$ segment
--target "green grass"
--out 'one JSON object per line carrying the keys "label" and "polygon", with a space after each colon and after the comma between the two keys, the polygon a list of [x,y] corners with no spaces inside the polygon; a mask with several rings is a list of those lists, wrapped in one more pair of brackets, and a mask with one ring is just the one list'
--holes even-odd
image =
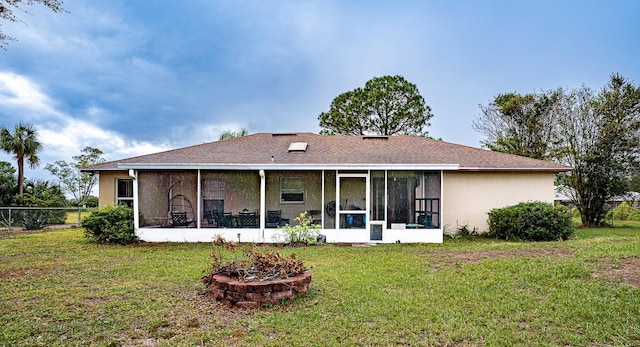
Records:
{"label": "green grass", "polygon": [[322,246],[280,250],[284,255],[294,252],[312,268],[312,289],[306,296],[272,307],[251,311],[228,308],[204,294],[199,278],[210,263],[211,244],[146,244],[134,246],[93,245],[84,240],[81,229],[69,229],[0,238],[0,346],[112,346],[127,345],[192,346],[196,345],[277,346],[411,345],[416,346],[619,346],[640,345],[640,289],[603,274],[608,269],[617,269],[625,258],[640,257],[640,227],[631,226],[611,229],[579,229],[576,238],[568,241],[543,243],[507,242],[484,238],[446,240],[444,244],[397,244],[371,247]]}
{"label": "green grass", "polygon": [[[66,224],[78,224],[78,212],[76,211],[68,211],[70,212],[66,212]],[[87,216],[92,212],[90,211],[81,211],[81,219]]]}

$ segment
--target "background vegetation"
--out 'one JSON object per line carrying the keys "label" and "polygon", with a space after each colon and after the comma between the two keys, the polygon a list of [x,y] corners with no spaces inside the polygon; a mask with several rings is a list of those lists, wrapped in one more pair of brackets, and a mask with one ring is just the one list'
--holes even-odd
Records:
{"label": "background vegetation", "polygon": [[640,87],[618,74],[613,74],[607,84],[598,93],[585,86],[572,90],[560,89],[526,94],[509,93],[498,95],[488,106],[481,106],[482,113],[473,124],[473,128],[484,135],[483,145],[492,150],[539,159],[550,159],[573,169],[557,176],[557,184],[562,192],[569,197],[580,212],[582,224],[586,226],[600,226],[604,224],[608,204],[612,198],[628,191],[637,184],[632,183],[638,179],[638,169],[640,165]]}

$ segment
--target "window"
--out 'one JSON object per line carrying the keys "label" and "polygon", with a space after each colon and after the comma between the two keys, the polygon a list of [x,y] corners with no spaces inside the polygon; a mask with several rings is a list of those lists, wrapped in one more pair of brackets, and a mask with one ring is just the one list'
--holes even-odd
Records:
{"label": "window", "polygon": [[224,212],[225,184],[224,178],[208,178],[202,180],[202,191],[203,207],[203,211],[207,212],[211,211]]}
{"label": "window", "polygon": [[304,182],[303,178],[288,178],[281,178],[280,183],[280,203],[304,203]]}
{"label": "window", "polygon": [[133,208],[133,179],[116,179],[116,204],[123,204]]}

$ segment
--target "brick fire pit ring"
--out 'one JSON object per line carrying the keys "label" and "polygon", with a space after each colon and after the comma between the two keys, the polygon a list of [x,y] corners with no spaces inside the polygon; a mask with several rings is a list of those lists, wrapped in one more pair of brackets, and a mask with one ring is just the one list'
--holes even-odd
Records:
{"label": "brick fire pit ring", "polygon": [[292,299],[299,295],[306,294],[310,287],[311,275],[308,271],[302,274],[288,278],[269,281],[257,282],[243,282],[223,274],[217,274],[213,276],[211,283],[212,292],[216,300],[225,301],[235,306],[247,308],[254,308],[259,307],[263,304],[272,304],[284,299]]}

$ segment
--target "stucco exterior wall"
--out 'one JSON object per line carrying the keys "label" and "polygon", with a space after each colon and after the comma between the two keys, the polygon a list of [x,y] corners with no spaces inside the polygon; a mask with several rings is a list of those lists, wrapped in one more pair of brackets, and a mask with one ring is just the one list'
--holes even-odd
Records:
{"label": "stucco exterior wall", "polygon": [[112,172],[108,171],[104,171],[100,173],[99,180],[99,207],[115,204],[116,186],[116,179],[130,179],[127,171],[116,171]]}
{"label": "stucco exterior wall", "polygon": [[554,173],[545,172],[537,173],[489,172],[443,172],[443,225],[447,226],[450,230],[454,230],[459,226],[467,225],[471,231],[475,228],[480,232],[485,232],[488,228],[487,223],[488,213],[491,209],[503,207],[527,201],[541,201],[553,203],[554,197]]}

